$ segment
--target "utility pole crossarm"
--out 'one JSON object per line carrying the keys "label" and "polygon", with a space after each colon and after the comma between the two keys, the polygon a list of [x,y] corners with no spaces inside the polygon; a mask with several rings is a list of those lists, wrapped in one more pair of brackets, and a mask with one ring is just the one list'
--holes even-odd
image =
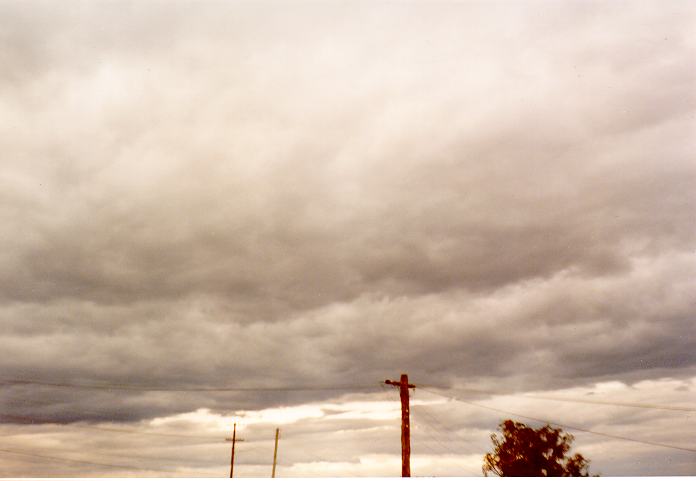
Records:
{"label": "utility pole crossarm", "polygon": [[[401,387],[402,385],[401,381],[399,381],[386,380],[385,379],[384,384],[394,385],[393,386]],[[415,389],[417,386],[413,384],[407,384],[406,388],[411,388]]]}

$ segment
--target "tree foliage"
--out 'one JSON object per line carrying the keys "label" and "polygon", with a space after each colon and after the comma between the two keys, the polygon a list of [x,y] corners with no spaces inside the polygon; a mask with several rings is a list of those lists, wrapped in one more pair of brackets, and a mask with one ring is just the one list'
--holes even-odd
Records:
{"label": "tree foliage", "polygon": [[534,429],[524,424],[509,420],[504,420],[499,426],[499,430],[503,433],[501,439],[495,433],[490,436],[495,450],[484,456],[483,472],[486,477],[490,473],[500,476],[556,476],[560,477],[581,476],[589,476],[588,469],[589,461],[580,454],[569,457],[568,452],[574,437],[570,434],[547,425],[538,429]]}

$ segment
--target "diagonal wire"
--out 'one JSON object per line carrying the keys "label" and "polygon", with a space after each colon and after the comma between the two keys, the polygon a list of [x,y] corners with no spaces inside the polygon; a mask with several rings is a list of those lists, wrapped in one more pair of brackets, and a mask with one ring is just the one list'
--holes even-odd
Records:
{"label": "diagonal wire", "polygon": [[556,422],[529,416],[492,407],[461,399],[456,397],[444,395],[421,387],[421,389],[439,396],[467,404],[484,409],[531,420],[561,427],[572,430],[584,432],[600,436],[649,445],[696,453],[696,448],[683,447],[651,441],[644,440],[640,440],[623,436],[599,432],[579,427],[563,424]]}
{"label": "diagonal wire", "polygon": [[[444,449],[446,455],[452,451],[450,447],[449,447],[432,433],[426,429],[418,431],[418,434],[424,434],[429,439]],[[393,396],[391,392],[393,388],[383,383],[382,384],[383,392],[389,400],[393,400]],[[436,456],[440,456],[444,454],[432,448],[427,441],[423,444],[427,450]],[[468,468],[456,462],[455,464],[464,471],[468,471]],[[413,413],[415,418],[417,413],[414,405]],[[418,409],[418,413],[422,413],[420,409]],[[414,430],[414,436],[417,434]]]}
{"label": "diagonal wire", "polygon": [[462,442],[468,446],[473,447],[475,450],[480,449],[474,445],[474,443],[467,439],[465,439],[455,433],[451,433],[447,428],[446,423],[444,422],[431,411],[429,410],[434,406],[422,405],[415,408],[414,406],[414,412],[418,412],[426,417],[433,423],[432,427],[436,430],[440,431],[444,436],[449,437],[456,437],[458,442]]}
{"label": "diagonal wire", "polygon": [[[478,448],[471,441],[462,437],[447,431],[447,429],[444,423],[436,417],[434,413],[428,411],[431,406],[415,406],[413,411],[416,416],[422,416],[426,418],[431,422],[428,426],[433,429],[432,435],[437,443],[445,447],[445,443],[437,436],[442,434],[443,438],[448,438],[450,439],[455,438],[455,443],[462,443],[469,447],[473,447],[475,452]],[[470,469],[456,461],[456,464],[466,472]],[[453,451],[449,448],[447,448],[448,451]]]}
{"label": "diagonal wire", "polygon": [[[437,458],[443,455],[443,453],[432,447],[428,441],[421,439],[421,443],[419,443],[419,446],[423,447],[433,456]],[[436,440],[436,439],[426,432],[425,431],[421,433],[424,434],[431,440],[436,444],[444,446]],[[410,453],[415,456],[418,456],[418,454],[414,452]]]}
{"label": "diagonal wire", "polygon": [[431,385],[420,385],[417,387],[426,388],[433,388],[448,391],[452,391],[501,396],[515,396],[519,397],[543,400],[566,402],[624,407],[649,409],[688,412],[696,412],[696,407],[684,406],[677,406],[648,403],[625,402],[575,398],[563,396],[549,396],[529,394],[517,394],[500,391],[466,388],[447,387]]}
{"label": "diagonal wire", "polygon": [[[447,455],[451,453],[452,449],[436,436],[435,433],[438,430],[432,426],[428,426],[433,428],[433,433],[426,429],[418,431],[418,434],[423,434],[427,437],[445,450],[445,452],[443,453],[434,452],[435,455],[439,456],[443,454]],[[454,463],[465,472],[470,469],[457,461]],[[414,431],[414,436],[416,433]]]}
{"label": "diagonal wire", "polygon": [[427,409],[422,409],[425,407],[420,405],[418,410],[414,409],[414,413],[417,413],[418,416],[423,416],[428,419],[431,423],[429,425],[431,428],[443,436],[447,438],[456,438],[456,442],[463,443],[469,447],[474,447],[474,445],[471,441],[467,440],[460,436],[456,435],[456,433],[447,432],[444,424],[436,418],[433,414],[428,412]]}

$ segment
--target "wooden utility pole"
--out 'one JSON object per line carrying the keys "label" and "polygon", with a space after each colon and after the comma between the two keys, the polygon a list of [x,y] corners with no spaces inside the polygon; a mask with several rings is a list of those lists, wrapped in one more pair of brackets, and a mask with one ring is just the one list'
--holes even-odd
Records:
{"label": "wooden utility pole", "polygon": [[408,374],[401,374],[400,381],[385,380],[385,384],[391,385],[399,387],[400,393],[402,417],[401,432],[402,456],[402,477],[410,477],[410,417],[409,394],[409,388],[415,388],[416,386],[408,383]]}
{"label": "wooden utility pole", "polygon": [[272,478],[275,478],[276,467],[277,457],[278,444],[279,434],[279,428],[276,428],[275,437],[274,455],[273,460],[272,474]]}
{"label": "wooden utility pole", "polygon": [[234,477],[233,476],[234,469],[235,453],[235,446],[237,441],[243,441],[243,439],[237,439],[236,436],[236,423],[234,423],[233,428],[233,433],[232,438],[225,438],[226,441],[232,441],[231,455],[230,466],[230,478]]}
{"label": "wooden utility pole", "polygon": [[234,423],[233,430],[232,444],[231,453],[230,474],[230,478],[233,478],[234,468],[235,451],[236,439],[236,423]]}

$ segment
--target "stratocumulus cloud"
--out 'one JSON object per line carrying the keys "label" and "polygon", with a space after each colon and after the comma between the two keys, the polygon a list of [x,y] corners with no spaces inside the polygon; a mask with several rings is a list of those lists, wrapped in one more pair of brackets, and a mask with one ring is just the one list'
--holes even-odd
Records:
{"label": "stratocumulus cloud", "polygon": [[[173,392],[166,388],[309,386],[352,385],[359,397],[380,381],[407,371],[415,382],[483,387],[506,393],[559,390],[604,383],[677,382],[690,387],[696,361],[693,329],[696,223],[694,7],[688,3],[536,2],[354,2],[312,3],[104,3],[5,2],[1,5],[0,144],[3,158],[0,173],[0,313],[3,380],[140,385],[166,389],[152,392],[82,389],[12,383],[0,387],[6,433],[25,422],[68,424],[87,422],[142,423],[206,409],[210,416],[337,402],[335,391]],[[351,457],[327,451],[324,459],[296,458],[294,474],[368,473],[388,451],[377,449]],[[633,469],[627,461],[604,469]],[[689,472],[681,463],[674,474]]]}

